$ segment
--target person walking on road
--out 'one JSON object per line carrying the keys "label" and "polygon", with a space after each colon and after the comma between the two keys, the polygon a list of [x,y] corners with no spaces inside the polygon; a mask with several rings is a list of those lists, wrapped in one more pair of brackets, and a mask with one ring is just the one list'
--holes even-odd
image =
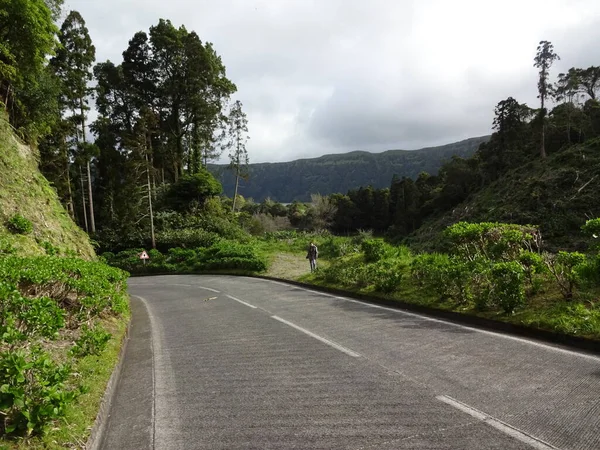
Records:
{"label": "person walking on road", "polygon": [[311,272],[312,272],[316,271],[317,267],[318,249],[316,245],[312,242],[310,242],[307,255],[306,258],[309,259]]}

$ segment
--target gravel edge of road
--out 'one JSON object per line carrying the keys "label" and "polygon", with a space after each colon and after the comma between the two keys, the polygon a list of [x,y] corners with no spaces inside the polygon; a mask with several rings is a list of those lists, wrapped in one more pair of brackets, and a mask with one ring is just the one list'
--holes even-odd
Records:
{"label": "gravel edge of road", "polygon": [[121,348],[119,352],[118,361],[110,377],[100,405],[99,410],[90,434],[85,446],[85,450],[99,450],[106,425],[111,405],[122,370],[125,352],[129,341],[130,331],[132,320],[131,314],[122,340]]}

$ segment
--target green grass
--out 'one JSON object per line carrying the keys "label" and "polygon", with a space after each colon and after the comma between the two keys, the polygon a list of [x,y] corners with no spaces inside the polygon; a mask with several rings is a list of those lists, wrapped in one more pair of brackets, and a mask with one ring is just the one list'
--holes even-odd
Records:
{"label": "green grass", "polygon": [[[15,135],[7,122],[4,114],[0,112],[0,241],[9,243],[19,255],[36,255],[45,254],[45,250],[39,245],[46,240],[63,253],[72,252],[83,259],[95,259],[94,251],[87,236],[70,218],[60,203],[55,191],[39,171],[34,150],[22,144]],[[17,213],[22,215],[33,223],[33,233],[26,235],[12,234],[6,226],[6,222]]]}
{"label": "green grass", "polygon": [[84,448],[93,426],[109,379],[118,361],[120,351],[125,334],[129,316],[124,314],[122,317],[106,319],[100,323],[113,335],[106,348],[99,356],[86,356],[79,361],[75,369],[84,385],[88,387],[88,392],[79,397],[73,404],[69,405],[66,416],[47,432],[44,436],[10,441],[0,440],[0,450],[28,450],[49,449],[54,450],[72,448]]}

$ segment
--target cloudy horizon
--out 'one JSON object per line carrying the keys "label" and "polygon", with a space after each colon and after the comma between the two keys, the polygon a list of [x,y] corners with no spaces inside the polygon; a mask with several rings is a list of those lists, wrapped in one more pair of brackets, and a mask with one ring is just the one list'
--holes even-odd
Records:
{"label": "cloudy horizon", "polygon": [[108,59],[119,64],[128,42],[137,31],[146,31],[161,18],[168,19],[176,26],[196,31],[203,41],[211,42],[227,68],[227,75],[239,88],[233,99],[241,101],[247,114],[250,139],[247,145],[251,163],[286,161],[357,150],[379,152],[391,149],[411,150],[446,144],[491,133],[494,105],[509,96],[537,108],[537,71],[532,65],[539,40],[550,40],[561,58],[552,69],[552,78],[571,67],[600,66],[600,2],[589,0],[510,0],[495,3],[471,0],[446,1],[442,0],[359,1],[351,0],[169,0],[106,0],[99,2],[88,0],[66,0],[64,10],[78,10],[85,20],[96,49],[97,63]]}

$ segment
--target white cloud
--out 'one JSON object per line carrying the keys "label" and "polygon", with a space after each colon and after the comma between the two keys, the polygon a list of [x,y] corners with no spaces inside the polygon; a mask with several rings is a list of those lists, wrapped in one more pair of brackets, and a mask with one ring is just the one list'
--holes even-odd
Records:
{"label": "white cloud", "polygon": [[137,30],[146,30],[163,18],[196,31],[203,40],[212,42],[227,67],[228,75],[239,87],[236,97],[242,101],[248,116],[251,139],[248,148],[252,162],[279,161],[358,149],[378,151],[390,148],[418,148],[489,133],[495,104],[510,95],[532,106],[536,105],[536,72],[532,64],[538,41],[551,40],[562,58],[553,72],[564,71],[573,66],[599,65],[600,3],[594,0],[507,0],[500,2],[473,0],[416,0],[412,1],[362,0],[149,0],[67,0],[67,8],[81,11],[96,46],[98,60],[120,61],[129,40]]}

